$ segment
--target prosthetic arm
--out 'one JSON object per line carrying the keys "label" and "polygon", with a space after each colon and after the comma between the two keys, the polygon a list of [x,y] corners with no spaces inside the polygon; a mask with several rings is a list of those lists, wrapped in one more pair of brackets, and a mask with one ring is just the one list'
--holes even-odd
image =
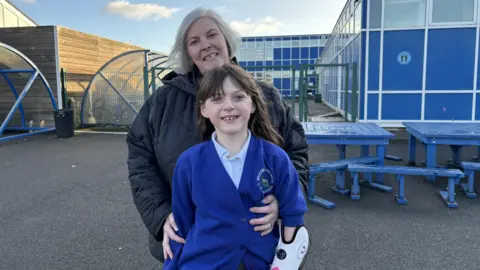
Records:
{"label": "prosthetic arm", "polygon": [[291,241],[286,243],[283,231],[285,226],[281,225],[283,226],[279,226],[280,236],[274,260],[271,266],[271,270],[294,270],[301,269],[305,262],[307,253],[310,246],[309,235],[306,227],[302,225],[296,228],[295,232]]}

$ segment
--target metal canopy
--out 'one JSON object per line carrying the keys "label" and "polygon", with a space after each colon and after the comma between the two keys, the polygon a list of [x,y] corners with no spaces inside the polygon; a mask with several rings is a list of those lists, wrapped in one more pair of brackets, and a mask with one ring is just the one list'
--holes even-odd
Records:
{"label": "metal canopy", "polygon": [[157,86],[161,85],[161,75],[163,70],[168,70],[166,65],[167,59],[167,55],[147,50],[131,50],[123,53],[114,57],[104,64],[95,74],[87,87],[83,96],[81,107],[81,127],[104,126],[129,126],[133,121],[138,112],[145,101],[151,94]]}
{"label": "metal canopy", "polygon": [[[10,88],[12,94],[11,98],[6,95],[2,97],[0,101],[4,102],[11,99],[13,103],[8,113],[0,126],[0,141],[4,141],[55,131],[55,127],[35,126],[31,124],[27,125],[27,121],[32,122],[35,115],[35,109],[27,114],[22,103],[30,90],[36,79],[39,78],[43,85],[46,89],[52,105],[52,117],[53,115],[53,110],[57,110],[57,105],[52,91],[47,81],[44,76],[35,64],[25,55],[16,49],[6,44],[0,42],[0,74],[4,79],[6,83],[6,87],[0,84],[0,93],[3,89]],[[18,134],[6,136],[2,136],[5,131],[26,132]],[[24,85],[23,90],[19,93],[16,88],[19,84]],[[13,119],[17,109],[20,112],[19,119]]]}

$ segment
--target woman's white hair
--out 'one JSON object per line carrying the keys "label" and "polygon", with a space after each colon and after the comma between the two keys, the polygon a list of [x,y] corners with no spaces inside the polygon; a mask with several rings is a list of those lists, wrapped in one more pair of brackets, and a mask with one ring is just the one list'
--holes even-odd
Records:
{"label": "woman's white hair", "polygon": [[168,58],[168,62],[170,67],[180,74],[185,74],[193,70],[194,64],[188,53],[186,41],[186,35],[189,28],[195,21],[202,17],[209,17],[214,21],[225,38],[228,47],[229,57],[231,59],[235,56],[240,38],[240,37],[214,10],[198,7],[186,15],[179,27],[176,36],[175,41]]}

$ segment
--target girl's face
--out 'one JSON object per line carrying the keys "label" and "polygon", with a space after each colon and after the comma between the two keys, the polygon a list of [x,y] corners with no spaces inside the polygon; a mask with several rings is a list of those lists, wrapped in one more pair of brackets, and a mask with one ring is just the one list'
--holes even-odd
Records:
{"label": "girl's face", "polygon": [[229,62],[228,47],[225,38],[216,24],[210,17],[202,17],[193,23],[188,30],[186,37],[186,43],[189,56],[202,74],[216,67],[220,67]]}
{"label": "girl's face", "polygon": [[216,132],[219,134],[230,136],[245,133],[247,133],[249,119],[251,115],[255,110],[255,106],[253,105],[251,97],[242,89],[238,88],[233,82],[230,77],[227,77],[223,84],[223,93],[219,91],[219,95],[207,99],[201,108],[201,113],[203,117],[208,118],[215,128]]}

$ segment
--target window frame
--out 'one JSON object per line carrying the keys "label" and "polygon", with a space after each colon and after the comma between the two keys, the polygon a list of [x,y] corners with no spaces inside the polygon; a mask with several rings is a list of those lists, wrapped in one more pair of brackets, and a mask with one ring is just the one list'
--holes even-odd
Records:
{"label": "window frame", "polygon": [[429,2],[427,7],[428,11],[428,22],[429,26],[457,26],[472,25],[476,25],[477,23],[478,9],[478,1],[476,0],[473,1],[474,6],[473,9],[473,19],[472,21],[454,22],[433,22],[433,6],[435,1],[433,1],[429,0],[428,2]]}
{"label": "window frame", "polygon": [[[431,4],[429,4],[431,0],[422,0],[424,1],[424,5],[425,7],[423,11],[423,22],[419,27],[419,25],[411,26],[394,26],[396,27],[388,26],[386,24],[386,14],[387,0],[381,0],[382,4],[381,11],[382,11],[381,18],[381,28],[374,28],[377,29],[391,30],[406,29],[421,29],[425,28],[427,23],[428,23],[428,12],[430,5]],[[413,4],[419,0],[411,0]],[[401,3],[388,3],[391,4],[403,4]],[[422,13],[421,11],[418,15]],[[406,2],[410,2],[411,1],[406,1]],[[394,1],[396,0],[392,0],[390,1]]]}

